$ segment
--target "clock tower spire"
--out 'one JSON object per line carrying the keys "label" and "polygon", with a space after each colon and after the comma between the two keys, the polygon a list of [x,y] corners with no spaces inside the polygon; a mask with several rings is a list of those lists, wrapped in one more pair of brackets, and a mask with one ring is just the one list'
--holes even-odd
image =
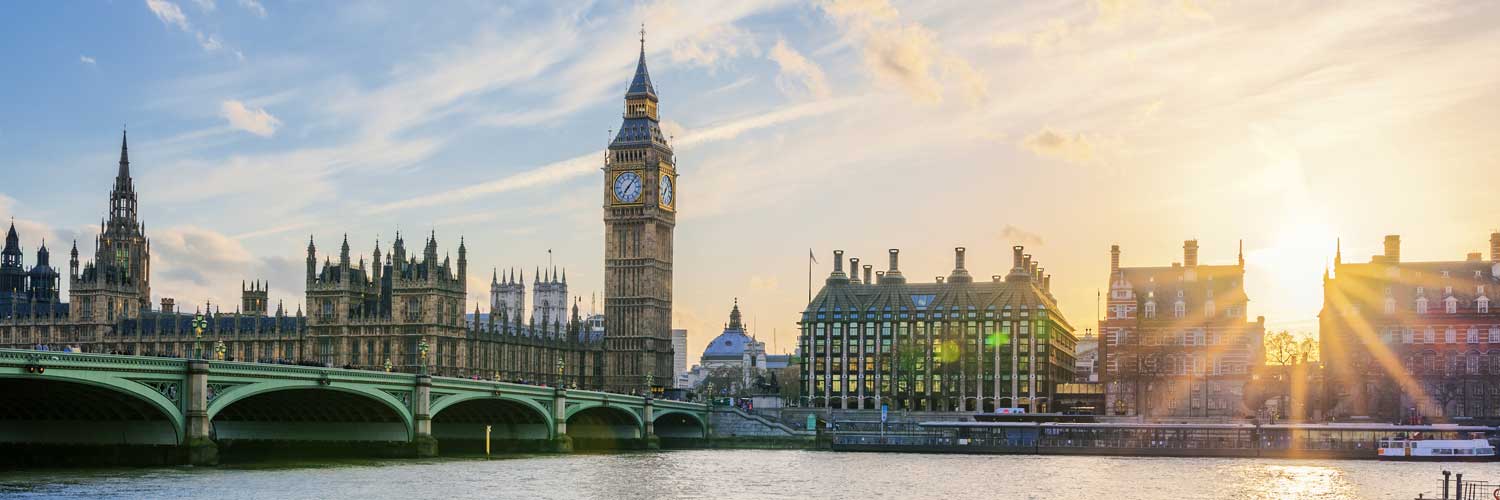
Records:
{"label": "clock tower spire", "polygon": [[624,98],[623,122],[608,149],[604,170],[603,216],[605,224],[605,389],[614,392],[645,393],[654,385],[664,385],[673,378],[671,337],[673,232],[675,225],[677,175],[673,150],[660,128],[659,99],[646,67],[644,25],[641,32],[641,49],[636,69]]}

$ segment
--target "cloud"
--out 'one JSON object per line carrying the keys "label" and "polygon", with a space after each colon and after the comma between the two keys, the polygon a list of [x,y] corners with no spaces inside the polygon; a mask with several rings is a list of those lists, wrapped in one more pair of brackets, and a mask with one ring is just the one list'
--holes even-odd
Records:
{"label": "cloud", "polygon": [[981,73],[966,60],[941,47],[934,32],[919,23],[902,21],[896,9],[885,0],[828,0],[821,4],[823,10],[845,30],[846,35],[863,53],[865,65],[878,79],[893,83],[921,102],[941,103],[945,92],[945,79],[956,79],[965,95],[971,103],[979,103],[987,98],[986,83]]}
{"label": "cloud", "polygon": [[711,70],[724,61],[738,57],[743,54],[752,55],[758,52],[753,39],[748,32],[729,24],[717,24],[708,26],[694,34],[681,40],[672,46],[670,55],[673,62],[707,67]]}
{"label": "cloud", "polygon": [[1081,133],[1071,133],[1056,131],[1050,128],[1043,129],[1024,138],[1021,142],[1021,146],[1039,156],[1059,159],[1071,163],[1080,164],[1092,162],[1096,156],[1096,146],[1090,138]]}
{"label": "cloud", "polygon": [[210,12],[216,9],[216,2],[213,0],[193,0],[194,3],[202,10],[206,12]]}
{"label": "cloud", "polygon": [[229,123],[233,127],[263,137],[271,137],[282,122],[262,109],[250,109],[242,102],[235,100],[226,100],[221,103],[221,114]]}
{"label": "cloud", "polygon": [[820,67],[795,50],[789,47],[784,39],[778,41],[767,56],[779,65],[780,71],[776,80],[778,88],[784,93],[791,95],[805,92],[819,99],[826,98],[830,93],[824,73]]}
{"label": "cloud", "polygon": [[1040,235],[1025,230],[1013,225],[1008,224],[999,232],[999,237],[1004,240],[1017,244],[1028,245],[1044,245],[1044,240]]}
{"label": "cloud", "polygon": [[80,55],[79,57],[81,63],[89,65],[96,65],[96,60],[92,57],[85,55]]}
{"label": "cloud", "polygon": [[[238,290],[234,288],[233,281],[264,279],[270,282],[274,301],[289,297],[294,304],[301,304],[302,263],[298,258],[275,255],[265,256],[256,255],[235,239],[213,230],[191,225],[181,225],[151,231],[152,245],[153,290],[159,297],[174,297],[182,309],[189,311],[206,301],[211,301],[226,312],[234,310],[239,302]],[[296,306],[288,306],[288,314],[292,313]],[[274,313],[276,305],[272,304],[268,312]]]}
{"label": "cloud", "polygon": [[184,31],[189,31],[190,29],[187,18],[180,8],[175,4],[166,0],[145,0],[146,5],[163,23],[169,26],[175,26]]}
{"label": "cloud", "polygon": [[212,52],[222,48],[222,44],[216,35],[206,35],[201,32],[196,32],[195,35],[200,46],[206,51]]}
{"label": "cloud", "polygon": [[257,0],[238,0],[238,4],[255,15],[260,18],[267,18],[267,12],[264,6]]}
{"label": "cloud", "polygon": [[779,289],[779,279],[775,276],[769,276],[753,275],[749,281],[749,286],[752,291],[775,291]]}
{"label": "cloud", "polygon": [[[192,28],[187,17],[178,5],[167,0],[145,0],[147,7],[168,27],[174,26],[184,32],[191,33],[201,48],[208,52],[213,52],[222,48],[223,44],[216,35],[206,33]],[[211,10],[211,5],[210,7],[204,10]]]}

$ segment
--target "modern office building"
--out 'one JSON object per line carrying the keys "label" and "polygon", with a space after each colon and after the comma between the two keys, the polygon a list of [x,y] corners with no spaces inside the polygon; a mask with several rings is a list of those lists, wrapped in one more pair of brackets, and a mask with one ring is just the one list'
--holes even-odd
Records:
{"label": "modern office building", "polygon": [[1336,250],[1332,272],[1324,275],[1324,304],[1320,316],[1320,354],[1327,376],[1322,408],[1336,418],[1364,416],[1388,420],[1416,417],[1445,420],[1464,417],[1500,419],[1500,307],[1494,304],[1500,283],[1500,233],[1490,234],[1488,261],[1481,252],[1469,253],[1464,260],[1415,262],[1402,261],[1399,235],[1385,236],[1383,255],[1373,256],[1368,263],[1342,263],[1341,249]]}
{"label": "modern office building", "polygon": [[801,381],[806,404],[819,407],[874,409],[888,404],[890,409],[932,411],[989,411],[1001,407],[1022,407],[1034,412],[1052,410],[1056,385],[1074,380],[1074,329],[1062,316],[1050,291],[1050,277],[1019,245],[1013,248],[1013,267],[1008,273],[977,282],[964,267],[964,248],[955,249],[955,266],[951,274],[929,283],[909,283],[898,268],[898,249],[889,250],[889,270],[872,274],[868,264],[861,273],[856,259],[851,259],[851,273],[844,273],[843,251],[834,251],[834,270],[803,312],[800,323]]}

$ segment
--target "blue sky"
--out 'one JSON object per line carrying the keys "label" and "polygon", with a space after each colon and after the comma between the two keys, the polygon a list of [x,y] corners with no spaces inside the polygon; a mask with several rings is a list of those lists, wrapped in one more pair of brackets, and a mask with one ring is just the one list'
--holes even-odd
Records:
{"label": "blue sky", "polygon": [[108,3],[49,2],[5,4],[0,21],[0,175],[0,216],[15,217],[25,246],[90,238],[104,212],[122,125],[130,127],[132,164],[156,258],[153,292],[187,304],[235,302],[240,279],[270,279],[273,298],[300,304],[303,247],[312,234],[324,254],[335,251],[344,232],[359,255],[401,230],[411,242],[435,229],[444,252],[464,236],[471,254],[471,302],[486,298],[490,268],[545,266],[550,248],[586,307],[602,273],[601,160],[639,49],[637,30],[646,22],[648,59],[680,160],[675,323],[689,329],[693,354],[719,330],[737,296],[754,331],[788,350],[805,293],[807,248],[818,251],[820,280],[836,247],[883,269],[885,248],[901,248],[907,276],[947,274],[953,246],[968,246],[970,269],[981,276],[1006,272],[1010,244],[1026,244],[1052,274],[1065,313],[1081,328],[1092,325],[1094,291],[1105,284],[1110,243],[1124,245],[1126,265],[1164,265],[1180,258],[1182,239],[1199,238],[1205,262],[1232,262],[1237,240],[1245,239],[1253,314],[1294,329],[1309,329],[1320,304],[1319,274],[1341,236],[1346,256],[1378,252],[1381,234],[1400,233],[1416,258],[1455,259],[1482,246],[1500,213],[1483,184],[1500,147],[1484,110],[1499,109],[1500,58],[1496,5],[1463,2],[1253,3],[1112,0],[1015,4],[866,0],[814,2],[284,2],[268,0],[116,0]]}

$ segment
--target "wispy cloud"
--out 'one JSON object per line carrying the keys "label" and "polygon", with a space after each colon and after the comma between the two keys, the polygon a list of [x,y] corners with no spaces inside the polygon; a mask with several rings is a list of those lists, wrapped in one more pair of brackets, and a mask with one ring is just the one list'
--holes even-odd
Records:
{"label": "wispy cloud", "polygon": [[1081,164],[1093,161],[1096,157],[1096,147],[1093,140],[1081,133],[1071,133],[1059,131],[1049,128],[1043,129],[1025,137],[1019,145],[1039,156],[1064,160],[1070,163]]}
{"label": "wispy cloud", "polygon": [[[224,47],[221,41],[215,34],[206,33],[191,26],[187,17],[178,5],[168,0],[144,0],[147,6],[163,24],[193,35],[200,47],[209,52],[214,52]],[[211,10],[212,2],[206,10]]]}
{"label": "wispy cloud", "polygon": [[178,5],[166,0],[145,0],[146,5],[157,17],[161,22],[169,26],[174,26],[184,31],[189,31],[190,29],[187,18]]}
{"label": "wispy cloud", "polygon": [[85,55],[80,55],[79,58],[81,63],[86,64],[91,66],[96,65],[96,60],[92,57]]}
{"label": "wispy cloud", "polygon": [[238,0],[238,4],[255,15],[260,18],[266,18],[268,14],[264,6],[257,0]]}
{"label": "wispy cloud", "polygon": [[215,0],[193,0],[194,3],[202,10],[206,12],[210,12],[216,10],[216,4]]}
{"label": "wispy cloud", "polygon": [[778,64],[780,72],[777,77],[777,86],[785,93],[793,95],[806,93],[820,99],[828,97],[830,92],[826,77],[820,67],[795,50],[789,47],[784,39],[778,41],[769,54],[769,58]]}
{"label": "wispy cloud", "polygon": [[986,83],[982,75],[966,60],[942,47],[933,31],[919,23],[902,20],[896,9],[887,0],[827,0],[821,4],[822,9],[841,26],[862,52],[866,67],[881,80],[894,83],[915,98],[927,102],[942,102],[946,83],[941,79],[950,78],[958,82],[966,97],[973,103],[982,102],[987,96]]}
{"label": "wispy cloud", "polygon": [[280,120],[270,114],[262,108],[248,108],[243,102],[236,100],[226,100],[221,103],[221,114],[232,127],[263,137],[269,137],[273,135],[281,124]]}

